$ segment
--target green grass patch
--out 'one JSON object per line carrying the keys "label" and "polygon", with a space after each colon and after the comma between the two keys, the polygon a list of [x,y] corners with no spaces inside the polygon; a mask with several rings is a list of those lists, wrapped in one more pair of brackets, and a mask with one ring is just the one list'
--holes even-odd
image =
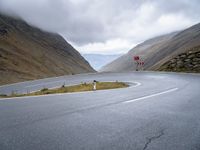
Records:
{"label": "green grass patch", "polygon": [[[13,93],[10,95],[0,94],[0,97],[5,98],[14,97],[31,96],[44,95],[49,94],[64,93],[79,92],[88,91],[92,91],[93,89],[93,83],[82,83],[78,85],[68,86],[64,86],[64,85],[59,88],[52,89],[44,88],[39,91],[31,93],[25,94],[21,94]],[[125,82],[121,82],[115,81],[117,82],[97,82],[96,85],[96,90],[115,89],[118,88],[123,88],[128,87],[128,84],[124,83]]]}

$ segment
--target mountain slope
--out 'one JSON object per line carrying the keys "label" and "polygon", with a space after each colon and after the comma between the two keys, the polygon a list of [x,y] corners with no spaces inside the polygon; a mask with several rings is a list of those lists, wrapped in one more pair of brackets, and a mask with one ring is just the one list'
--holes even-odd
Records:
{"label": "mountain slope", "polygon": [[121,56],[120,58],[115,60],[101,69],[101,71],[128,71],[135,70],[135,65],[132,59],[133,55],[138,55],[142,58],[145,63],[144,68],[146,70],[160,70],[164,64],[180,54],[185,53],[189,50],[196,47],[200,46],[200,24],[197,24],[185,30],[166,35],[159,37],[154,38],[150,40],[145,41],[144,43],[140,44],[131,50],[125,55]]}
{"label": "mountain slope", "polygon": [[[159,53],[151,57],[147,61],[149,65],[148,64],[148,69],[153,70],[157,70],[165,63],[175,57],[182,53],[186,53],[189,50],[196,47],[200,46],[200,23],[180,32],[176,35],[169,41],[161,47]],[[148,61],[151,59],[153,59],[153,61]]]}
{"label": "mountain slope", "polygon": [[20,19],[16,19],[0,14],[0,77],[0,84],[4,84],[22,81],[43,78],[63,75],[80,73],[95,72],[93,68],[89,64],[77,51],[58,34],[50,33],[42,31],[38,28],[32,27]]}
{"label": "mountain slope", "polygon": [[162,45],[168,42],[171,38],[177,34],[177,32],[175,32],[173,33],[161,36],[154,38],[153,38],[142,43],[138,45],[132,49],[126,54],[122,56],[110,63],[101,68],[100,71],[106,72],[109,71],[107,72],[128,71],[135,70],[136,66],[133,60],[133,56],[138,55],[139,55],[142,60],[145,61],[147,58],[152,56],[157,53]]}

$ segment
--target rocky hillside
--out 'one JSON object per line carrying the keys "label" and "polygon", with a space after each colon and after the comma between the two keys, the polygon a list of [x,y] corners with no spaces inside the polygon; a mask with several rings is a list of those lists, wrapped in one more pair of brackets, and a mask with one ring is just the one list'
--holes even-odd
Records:
{"label": "rocky hillside", "polygon": [[191,49],[190,49],[186,52],[182,53],[168,61],[161,66],[158,70],[161,71],[166,71],[183,72],[191,72],[200,73],[200,46],[198,46]]}
{"label": "rocky hillside", "polygon": [[45,32],[37,28],[31,26],[19,19],[16,19],[0,14],[0,84],[6,84],[11,83],[42,78],[58,76],[70,74],[84,73],[91,72],[95,72],[93,68],[89,64],[77,51],[58,34]]}
{"label": "rocky hillside", "polygon": [[176,35],[179,32],[176,32],[169,34],[153,38],[142,43],[138,45],[129,51],[127,54],[123,55],[117,59],[101,68],[100,71],[105,72],[112,72],[127,71],[131,71],[136,69],[136,66],[133,60],[133,56],[138,55],[139,55],[142,60],[144,61],[148,58],[154,55],[158,52],[159,52],[161,46],[170,41],[172,37]]}

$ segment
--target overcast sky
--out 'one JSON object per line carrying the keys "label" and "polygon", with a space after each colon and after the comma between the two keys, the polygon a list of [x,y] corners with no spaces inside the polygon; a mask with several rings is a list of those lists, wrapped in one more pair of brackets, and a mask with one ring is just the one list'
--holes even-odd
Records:
{"label": "overcast sky", "polygon": [[108,54],[125,53],[137,44],[149,38],[179,30],[181,30],[199,22],[200,22],[200,0],[0,0],[0,11],[12,15],[19,16],[31,24],[45,30],[59,33],[81,53],[95,53]]}

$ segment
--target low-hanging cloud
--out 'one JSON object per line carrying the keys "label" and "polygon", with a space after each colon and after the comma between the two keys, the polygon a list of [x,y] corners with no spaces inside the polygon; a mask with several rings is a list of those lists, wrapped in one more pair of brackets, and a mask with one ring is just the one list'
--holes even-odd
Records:
{"label": "low-hanging cloud", "polygon": [[[74,44],[83,53],[87,52],[87,48],[93,46],[94,51],[98,52],[99,45],[109,46],[108,48],[101,48],[106,50],[110,47],[109,53],[112,53],[112,47],[113,49],[113,53],[118,50],[116,46],[110,46],[114,40],[113,44],[116,44],[116,41],[125,41],[130,45],[124,46],[124,51],[126,51],[134,45],[151,37],[183,29],[199,22],[200,14],[200,1],[198,0],[145,0],[72,0],[0,0],[0,11],[7,14],[17,16],[22,18],[30,24],[38,27],[44,30],[60,33],[66,39]],[[120,53],[123,49],[119,43]],[[96,48],[95,45],[98,45]]]}

